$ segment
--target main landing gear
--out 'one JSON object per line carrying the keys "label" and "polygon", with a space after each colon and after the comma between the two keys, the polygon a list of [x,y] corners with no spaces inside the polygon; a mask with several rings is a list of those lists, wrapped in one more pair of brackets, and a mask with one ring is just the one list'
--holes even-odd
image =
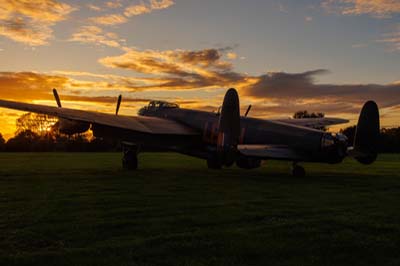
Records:
{"label": "main landing gear", "polygon": [[122,145],[123,152],[123,156],[122,163],[123,169],[130,170],[136,170],[138,167],[138,156],[139,146],[130,144],[124,143]]}
{"label": "main landing gear", "polygon": [[293,162],[292,171],[292,175],[295,177],[305,177],[306,173],[304,168],[301,166],[297,165],[297,163],[295,162]]}
{"label": "main landing gear", "polygon": [[207,166],[209,169],[218,170],[222,168],[222,165],[220,161],[216,158],[210,158],[208,159],[207,160]]}

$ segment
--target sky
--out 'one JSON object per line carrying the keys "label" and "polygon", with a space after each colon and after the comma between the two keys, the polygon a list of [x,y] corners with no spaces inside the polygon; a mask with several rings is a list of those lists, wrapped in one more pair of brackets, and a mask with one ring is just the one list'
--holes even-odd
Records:
{"label": "sky", "polygon": [[[174,101],[185,107],[212,111],[218,108],[227,89],[234,86],[239,92],[243,113],[249,103],[253,105],[251,116],[263,118],[277,118],[288,117],[298,110],[325,112],[327,116],[347,118],[355,125],[363,102],[373,99],[378,103],[381,113],[381,125],[387,127],[400,126],[400,0],[179,0],[60,1],[52,0],[0,0],[0,98],[56,106],[51,90],[57,87],[64,107],[114,113],[118,94],[124,95],[120,114],[133,115],[150,99]],[[0,131],[7,139],[15,133],[15,121],[22,113],[0,108]]]}

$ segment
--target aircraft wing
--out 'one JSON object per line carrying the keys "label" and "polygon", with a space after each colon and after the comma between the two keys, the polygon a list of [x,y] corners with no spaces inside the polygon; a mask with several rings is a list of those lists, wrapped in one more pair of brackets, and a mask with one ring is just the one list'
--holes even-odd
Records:
{"label": "aircraft wing", "polygon": [[291,119],[283,119],[273,120],[276,121],[294,125],[313,128],[319,128],[327,126],[341,124],[347,123],[350,121],[349,120],[338,118],[331,118],[328,117],[324,118],[311,118]]}
{"label": "aircraft wing", "polygon": [[287,160],[300,161],[305,160],[308,156],[302,152],[297,151],[288,147],[284,145],[238,145],[238,151],[242,154],[246,156],[261,159]]}
{"label": "aircraft wing", "polygon": [[102,113],[97,112],[47,106],[2,100],[0,100],[0,107],[30,112],[39,113],[75,121],[91,123],[139,132],[154,134],[186,135],[197,135],[200,134],[191,128],[174,121],[160,118],[137,116],[126,116]]}

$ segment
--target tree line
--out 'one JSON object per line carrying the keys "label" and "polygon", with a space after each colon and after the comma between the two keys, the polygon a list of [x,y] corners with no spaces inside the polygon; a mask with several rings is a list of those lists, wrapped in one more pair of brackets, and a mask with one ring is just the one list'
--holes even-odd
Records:
{"label": "tree line", "polygon": [[[29,113],[23,115],[17,119],[16,124],[17,129],[15,135],[6,142],[0,132],[0,151],[15,152],[93,152],[116,151],[121,150],[120,144],[116,141],[107,139],[95,138],[89,133],[77,134],[70,136],[60,133],[54,125],[57,123],[57,119],[46,115],[34,114]],[[383,153],[400,153],[400,127],[395,128],[383,128],[381,131],[379,146],[379,151]],[[294,118],[315,118],[324,117],[324,113],[309,113],[306,111],[300,111],[295,113]],[[340,131],[349,138],[349,143],[353,143],[356,129],[356,126],[350,126]]]}

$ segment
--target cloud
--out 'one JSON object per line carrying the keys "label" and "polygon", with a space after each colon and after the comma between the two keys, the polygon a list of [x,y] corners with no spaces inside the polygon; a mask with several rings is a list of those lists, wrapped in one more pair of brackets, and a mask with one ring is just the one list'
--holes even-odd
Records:
{"label": "cloud", "polygon": [[326,9],[329,12],[334,12],[339,13],[345,15],[360,15],[365,14],[370,15],[376,18],[387,18],[394,14],[400,13],[400,2],[397,0],[326,0],[322,3],[322,7]]}
{"label": "cloud", "polygon": [[205,88],[216,88],[230,84],[239,87],[248,84],[247,76],[233,71],[231,63],[222,60],[223,52],[224,49],[207,49],[195,51],[179,50],[169,50],[165,51],[149,50],[142,51],[131,48],[125,50],[126,52],[120,56],[106,57],[99,60],[100,63],[108,67],[125,69],[139,73],[162,77],[164,81],[161,83],[151,84],[146,87],[141,87],[141,89],[182,89]]}
{"label": "cloud", "polygon": [[136,16],[149,13],[152,12],[151,8],[144,4],[145,3],[140,3],[142,4],[134,5],[130,6],[126,8],[124,14],[129,17],[134,16]]}
{"label": "cloud", "polygon": [[113,1],[109,1],[104,4],[109,8],[118,8],[122,6],[122,4],[120,0],[117,0]]}
{"label": "cloud", "polygon": [[109,33],[104,33],[102,29],[96,26],[83,26],[75,33],[74,33],[70,39],[70,41],[72,41],[84,43],[92,43],[98,45],[103,45],[111,47],[121,47],[120,42],[124,41],[122,40],[115,33],[107,32]]}
{"label": "cloud", "polygon": [[394,32],[390,33],[384,34],[383,38],[377,41],[377,42],[384,43],[388,44],[390,50],[393,51],[400,51],[400,24],[399,24]]}
{"label": "cloud", "polygon": [[273,72],[258,76],[252,76],[234,71],[232,65],[222,59],[224,49],[208,49],[196,51],[176,50],[159,51],[151,50],[140,51],[135,49],[127,49],[125,53],[119,56],[102,58],[99,62],[108,67],[125,69],[159,78],[154,84],[149,77],[149,84],[129,87],[136,90],[151,89],[163,89],[167,90],[186,89],[205,89],[235,87],[239,89],[241,94],[257,101],[264,100],[270,100],[278,105],[285,106],[289,103],[296,103],[296,107],[319,103],[325,106],[324,110],[329,110],[329,106],[336,102],[349,104],[357,108],[370,99],[376,100],[382,107],[400,105],[400,84],[346,84],[342,85],[330,84],[319,84],[315,82],[315,77],[329,72],[322,69],[298,73]]}
{"label": "cloud", "polygon": [[99,6],[92,4],[88,4],[87,7],[92,10],[100,12],[101,10],[102,12],[102,8]]}
{"label": "cloud", "polygon": [[[123,14],[109,14],[102,16],[92,17],[87,20],[93,24],[102,25],[106,25],[106,26],[123,24],[127,22],[129,17],[136,16],[153,12],[155,10],[160,10],[168,8],[176,3],[172,0],[150,0],[147,2],[143,2],[125,7]],[[123,5],[121,1],[109,1],[104,4],[104,9],[113,9],[122,7]],[[87,5],[90,9],[102,12],[103,8],[93,5]]]}
{"label": "cloud", "polygon": [[227,58],[231,60],[234,60],[238,58],[236,57],[238,57],[236,53],[232,52],[228,52],[230,53],[227,53]]}
{"label": "cloud", "polygon": [[165,9],[170,7],[175,4],[173,0],[151,0],[150,2],[152,10],[153,9]]}
{"label": "cloud", "polygon": [[116,25],[125,23],[128,21],[127,18],[122,15],[118,14],[110,14],[105,16],[93,17],[88,20],[96,24],[105,25]]}
{"label": "cloud", "polygon": [[319,84],[315,82],[315,76],[327,73],[327,70],[316,70],[300,73],[287,73],[283,72],[271,73],[258,77],[258,81],[250,86],[242,90],[243,94],[258,99],[269,99],[276,102],[287,103],[297,103],[297,105],[303,105],[311,103],[323,104],[327,107],[334,104],[343,103],[358,107],[368,100],[375,100],[383,108],[400,105],[400,84],[388,84],[384,85],[376,84],[350,84],[346,85],[326,84]]}
{"label": "cloud", "polygon": [[175,4],[173,0],[150,0],[147,4],[143,2],[139,4],[128,6],[125,10],[124,14],[129,17],[134,16],[136,16],[153,12],[155,10],[159,10],[166,9],[170,7]]}
{"label": "cloud", "polygon": [[32,46],[45,45],[52,37],[52,31],[51,27],[58,22],[66,19],[69,13],[76,10],[68,4],[52,0],[38,0],[24,1],[4,0],[1,2],[0,13],[0,34],[17,42],[21,42]]}
{"label": "cloud", "polygon": [[50,97],[51,89],[54,88],[59,88],[64,86],[68,83],[68,78],[60,76],[52,75],[48,75],[39,73],[29,72],[0,72],[0,98],[4,99],[25,100],[31,100],[44,98],[47,99]]}

